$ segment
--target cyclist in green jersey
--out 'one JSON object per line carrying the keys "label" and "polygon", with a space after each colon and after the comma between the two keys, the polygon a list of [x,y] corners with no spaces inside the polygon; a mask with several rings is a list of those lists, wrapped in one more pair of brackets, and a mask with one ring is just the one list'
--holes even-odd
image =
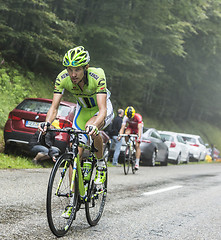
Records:
{"label": "cyclist in green jersey", "polygon": [[[56,77],[55,86],[52,104],[46,116],[46,122],[40,125],[39,128],[42,131],[46,131],[47,127],[51,124],[56,117],[61,99],[65,89],[72,93],[77,102],[77,106],[73,123],[73,127],[83,130],[87,130],[89,134],[94,140],[94,145],[98,152],[96,153],[97,161],[97,172],[95,182],[97,184],[103,183],[106,178],[106,167],[103,157],[103,140],[98,131],[107,127],[111,122],[114,116],[112,105],[110,99],[110,93],[106,87],[106,78],[103,69],[90,67],[89,66],[90,57],[88,52],[81,46],[68,50],[63,59],[63,64],[66,68]],[[89,137],[85,134],[80,136],[80,141],[85,144]],[[83,153],[83,149],[79,147],[79,153],[81,157]]]}

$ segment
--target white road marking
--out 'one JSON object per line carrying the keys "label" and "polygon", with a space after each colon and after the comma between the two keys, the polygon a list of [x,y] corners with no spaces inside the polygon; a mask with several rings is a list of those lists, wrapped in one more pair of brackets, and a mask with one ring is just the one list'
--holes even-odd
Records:
{"label": "white road marking", "polygon": [[157,190],[148,192],[143,192],[145,193],[141,194],[145,196],[152,195],[168,191],[173,190],[184,187],[180,185],[176,185],[178,186],[174,186],[170,187]]}

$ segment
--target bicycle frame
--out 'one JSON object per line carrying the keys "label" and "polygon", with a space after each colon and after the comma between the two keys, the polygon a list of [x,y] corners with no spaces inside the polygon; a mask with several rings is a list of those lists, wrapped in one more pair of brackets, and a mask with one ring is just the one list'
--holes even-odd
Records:
{"label": "bicycle frame", "polygon": [[74,154],[75,155],[73,163],[73,168],[71,184],[70,189],[72,195],[72,189],[74,189],[74,185],[75,181],[76,171],[78,174],[78,180],[79,191],[81,198],[85,201],[87,201],[87,191],[88,183],[86,184],[84,184],[83,173],[82,175],[81,164],[80,159],[78,151],[78,146],[88,150],[92,153],[93,156],[93,152],[91,152],[92,147],[84,144],[78,143],[78,135],[77,135],[74,140],[75,140],[73,143],[73,149],[72,151]]}
{"label": "bicycle frame", "polygon": [[131,148],[131,142],[133,144],[133,148],[135,148],[135,138],[136,138],[139,136],[135,134],[120,134],[120,136],[125,137],[129,137],[128,141],[127,142],[127,146],[129,144]]}
{"label": "bicycle frame", "polygon": [[[78,136],[79,135],[75,134],[75,138],[72,141],[72,147],[68,146],[68,150],[67,154],[71,154],[72,155],[73,163],[73,169],[70,187],[70,195],[72,198],[75,181],[76,171],[78,174],[78,183],[79,191],[81,198],[85,201],[87,201],[87,185],[88,184],[84,185],[83,175],[82,173],[80,159],[78,150],[78,146],[81,147],[82,147],[88,150],[93,154],[93,152],[91,152],[92,147],[78,142]],[[62,177],[63,179],[62,175],[58,186],[58,187],[56,191],[56,195],[60,195],[59,193],[59,189],[62,182]],[[66,162],[63,171],[64,173],[67,169],[67,164]],[[62,128],[61,130],[52,130],[52,129],[48,131],[53,131],[62,132]]]}

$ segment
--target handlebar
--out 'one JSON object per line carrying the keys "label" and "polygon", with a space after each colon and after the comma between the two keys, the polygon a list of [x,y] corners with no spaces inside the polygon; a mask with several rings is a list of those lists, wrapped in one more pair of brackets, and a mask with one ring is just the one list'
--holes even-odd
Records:
{"label": "handlebar", "polygon": [[80,130],[68,127],[67,128],[59,129],[47,129],[47,131],[56,132],[61,132],[71,134],[88,134],[88,132],[84,130]]}
{"label": "handlebar", "polygon": [[136,134],[119,134],[119,136],[126,137],[138,137],[138,135]]}

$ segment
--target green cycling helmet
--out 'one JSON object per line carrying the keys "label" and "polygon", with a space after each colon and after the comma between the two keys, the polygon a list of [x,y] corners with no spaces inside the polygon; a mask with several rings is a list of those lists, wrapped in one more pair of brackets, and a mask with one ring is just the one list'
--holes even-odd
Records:
{"label": "green cycling helmet", "polygon": [[88,64],[90,60],[90,57],[88,51],[84,50],[84,48],[83,46],[79,46],[69,50],[68,51],[65,55],[63,59],[63,65],[66,67],[72,66],[73,67],[84,66]]}

